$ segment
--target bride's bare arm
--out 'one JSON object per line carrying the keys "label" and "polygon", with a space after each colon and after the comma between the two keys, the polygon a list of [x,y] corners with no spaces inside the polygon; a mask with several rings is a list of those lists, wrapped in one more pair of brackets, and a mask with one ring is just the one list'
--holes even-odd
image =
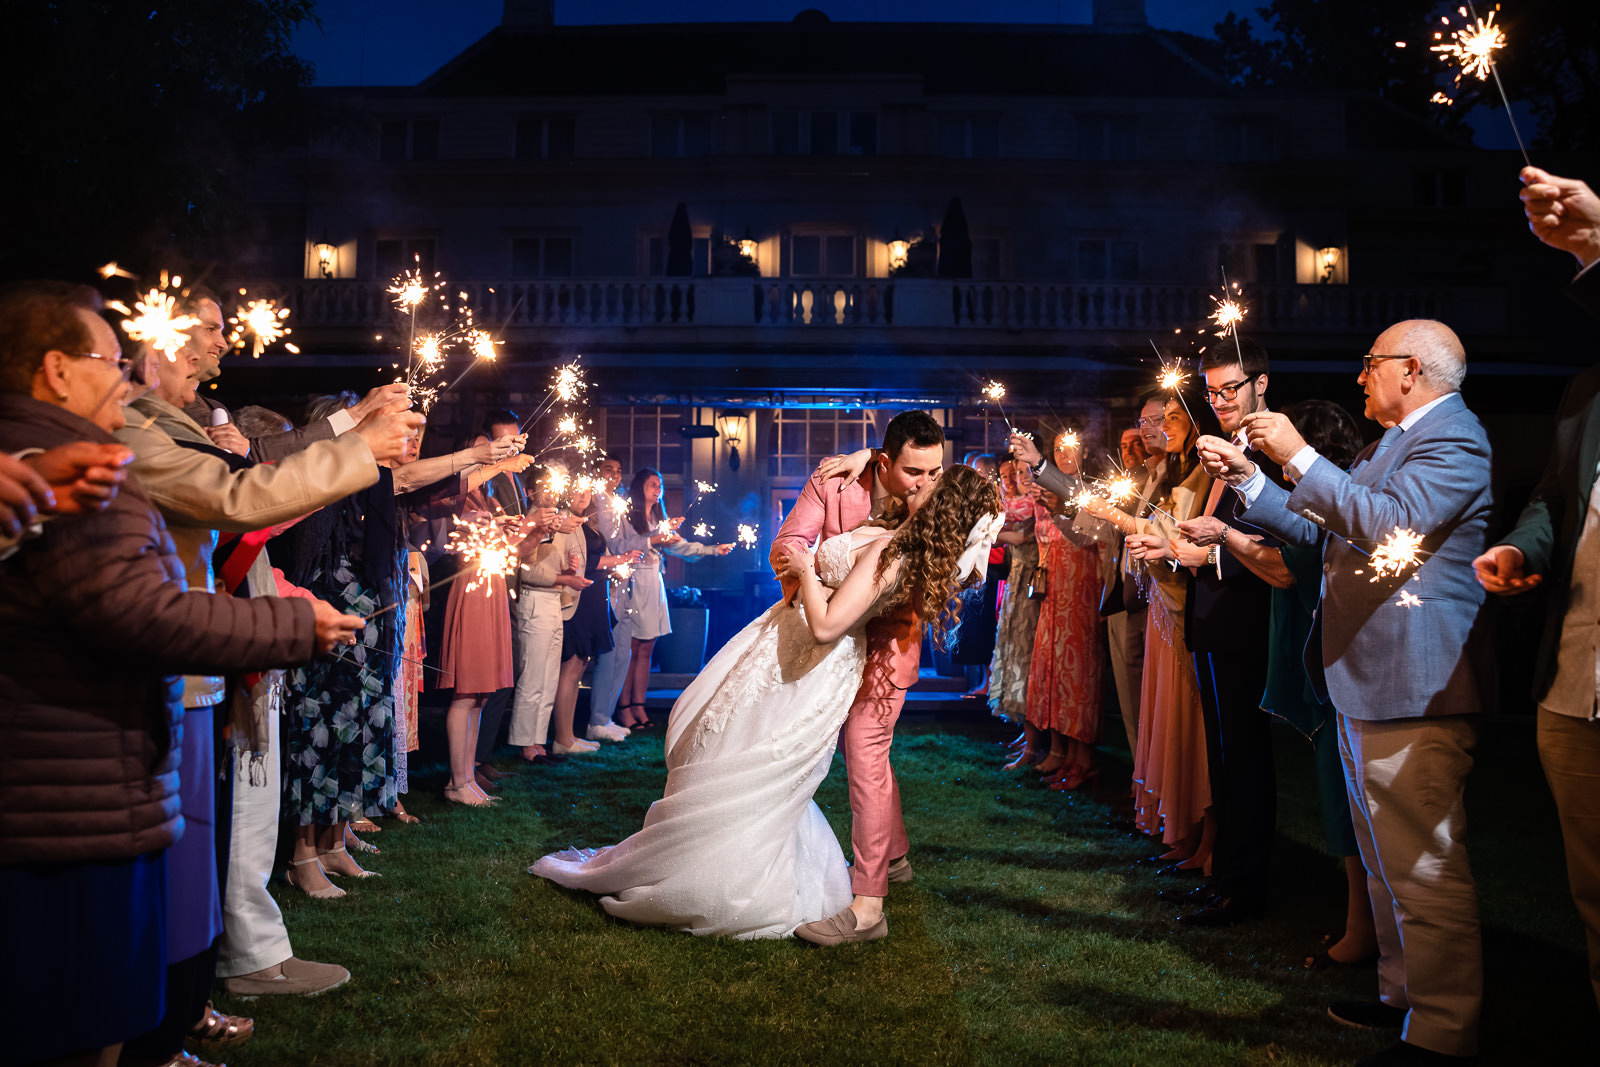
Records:
{"label": "bride's bare arm", "polygon": [[878,538],[861,550],[845,582],[832,593],[822,584],[813,567],[795,568],[795,575],[800,583],[798,591],[810,631],[820,643],[829,643],[838,639],[868,614],[883,592],[892,585],[898,575],[901,561],[895,560],[881,577],[876,575],[878,558],[889,538]]}

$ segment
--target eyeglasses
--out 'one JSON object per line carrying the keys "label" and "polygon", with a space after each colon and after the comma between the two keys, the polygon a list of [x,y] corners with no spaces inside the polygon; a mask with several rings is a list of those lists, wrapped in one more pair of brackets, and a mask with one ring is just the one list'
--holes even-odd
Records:
{"label": "eyeglasses", "polygon": [[1165,415],[1139,417],[1136,421],[1136,425],[1143,428],[1152,428],[1162,426],[1165,419]]}
{"label": "eyeglasses", "polygon": [[1214,401],[1234,401],[1240,389],[1253,382],[1256,375],[1252,377],[1236,381],[1215,389],[1207,388],[1203,390],[1209,400]]}
{"label": "eyeglasses", "polygon": [[1370,353],[1362,356],[1362,373],[1369,373],[1373,363],[1382,360],[1404,359],[1417,358],[1412,355],[1406,354],[1380,355]]}
{"label": "eyeglasses", "polygon": [[133,365],[133,359],[121,356],[112,357],[92,352],[87,353],[64,353],[74,358],[89,358],[113,364],[124,377],[128,375]]}

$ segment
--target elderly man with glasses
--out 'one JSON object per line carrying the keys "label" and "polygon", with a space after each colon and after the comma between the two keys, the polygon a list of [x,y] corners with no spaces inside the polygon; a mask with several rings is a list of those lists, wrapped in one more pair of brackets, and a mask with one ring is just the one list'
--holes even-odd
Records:
{"label": "elderly man with glasses", "polygon": [[[1306,655],[1313,683],[1337,708],[1340,749],[1360,853],[1367,868],[1380,954],[1378,1001],[1336,1002],[1328,1011],[1337,1021],[1359,1028],[1400,1028],[1402,1041],[1360,1064],[1445,1063],[1475,1055],[1482,994],[1482,962],[1476,894],[1465,845],[1464,782],[1473,762],[1476,718],[1488,687],[1481,673],[1494,657],[1479,617],[1485,597],[1474,576],[1472,562],[1483,550],[1491,506],[1490,447],[1484,428],[1459,395],[1467,360],[1457,335],[1439,321],[1409,320],[1390,327],[1376,340],[1357,377],[1366,394],[1366,414],[1386,430],[1345,472],[1310,448],[1284,416],[1260,411],[1242,420],[1247,439],[1297,480],[1293,492],[1271,483],[1237,447],[1214,436],[1198,442],[1208,470],[1237,485],[1248,504],[1240,518],[1294,544],[1313,544],[1324,528],[1323,593]],[[1371,551],[1400,529],[1422,537],[1415,561],[1379,571]]]}

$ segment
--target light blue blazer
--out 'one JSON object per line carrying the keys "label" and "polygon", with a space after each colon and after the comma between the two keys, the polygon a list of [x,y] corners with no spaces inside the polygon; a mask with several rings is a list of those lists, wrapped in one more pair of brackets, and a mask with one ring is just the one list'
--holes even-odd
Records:
{"label": "light blue blazer", "polygon": [[[1490,446],[1482,425],[1456,393],[1433,408],[1372,461],[1364,451],[1348,473],[1320,456],[1292,493],[1270,482],[1241,518],[1295,544],[1313,544],[1321,528],[1331,533],[1323,552],[1322,597],[1305,655],[1314,685],[1344,714],[1364,721],[1478,713],[1492,687],[1492,655],[1483,606],[1486,594],[1474,577],[1471,561],[1484,551],[1491,505]],[[1399,526],[1424,536],[1418,567],[1376,580],[1366,554]],[[1414,606],[1401,605],[1402,591],[1418,599]]]}

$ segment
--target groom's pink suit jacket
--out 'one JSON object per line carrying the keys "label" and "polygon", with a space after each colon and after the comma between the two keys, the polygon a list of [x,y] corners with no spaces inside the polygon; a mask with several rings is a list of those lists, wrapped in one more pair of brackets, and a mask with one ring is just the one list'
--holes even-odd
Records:
{"label": "groom's pink suit jacket", "polygon": [[[918,680],[922,630],[909,604],[869,620],[866,629],[868,652],[864,678],[841,734],[841,745],[846,762],[852,815],[852,888],[858,895],[886,896],[888,863],[908,852],[899,794],[889,759],[894,726],[904,704],[905,690]],[[862,526],[872,513],[872,471],[872,467],[858,480],[847,483],[836,477],[825,481],[813,474],[773,541],[770,559],[776,572],[780,556],[809,552],[823,540]],[[793,594],[795,582],[783,581],[785,596]]]}

